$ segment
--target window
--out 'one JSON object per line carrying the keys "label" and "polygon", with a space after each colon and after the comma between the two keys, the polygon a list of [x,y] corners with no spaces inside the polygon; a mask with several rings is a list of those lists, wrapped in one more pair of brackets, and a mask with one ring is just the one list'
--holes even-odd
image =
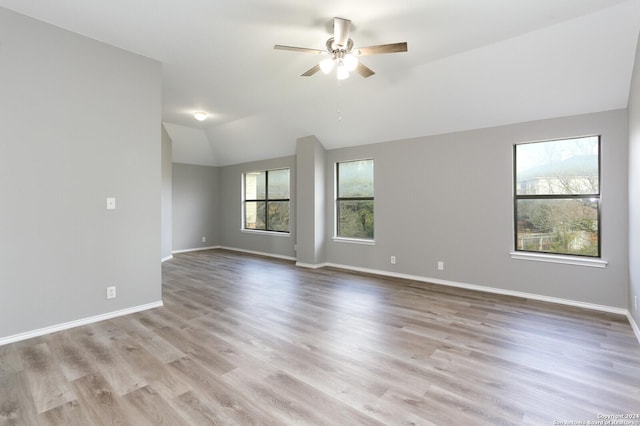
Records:
{"label": "window", "polygon": [[359,160],[337,163],[336,170],[336,236],[344,238],[373,239],[374,235],[374,160]]}
{"label": "window", "polygon": [[600,257],[600,136],[578,138],[519,144],[514,146],[514,173],[515,247],[517,251]]}
{"label": "window", "polygon": [[264,171],[244,173],[243,203],[244,207],[244,229],[289,233],[290,191],[290,169],[279,169]]}

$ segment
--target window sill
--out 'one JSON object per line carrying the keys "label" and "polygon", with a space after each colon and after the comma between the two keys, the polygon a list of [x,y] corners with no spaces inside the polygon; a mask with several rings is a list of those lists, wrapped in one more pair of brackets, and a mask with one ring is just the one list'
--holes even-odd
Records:
{"label": "window sill", "polygon": [[557,255],[542,253],[518,252],[510,252],[511,259],[545,262],[581,266],[604,268],[608,265],[608,261],[596,258],[591,258],[575,256]]}
{"label": "window sill", "polygon": [[355,238],[333,237],[332,238],[333,242],[348,243],[366,245],[375,245],[375,240],[361,239]]}
{"label": "window sill", "polygon": [[290,232],[283,232],[269,231],[259,230],[245,229],[241,229],[241,233],[256,234],[267,235],[279,237],[285,237],[289,238],[290,236]]}

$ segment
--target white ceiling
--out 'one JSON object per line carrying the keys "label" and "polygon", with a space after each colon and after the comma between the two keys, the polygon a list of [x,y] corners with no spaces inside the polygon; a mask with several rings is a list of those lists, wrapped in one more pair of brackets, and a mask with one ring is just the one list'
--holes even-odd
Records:
{"label": "white ceiling", "polygon": [[[173,141],[174,162],[210,165],[225,165],[295,154],[296,138],[314,134],[328,149],[626,107],[636,45],[640,28],[640,0],[351,0],[302,1],[298,0],[118,0],[100,2],[83,0],[0,0],[1,6],[162,62],[163,72],[163,123]],[[366,80],[355,74],[339,84],[332,75],[299,76],[318,61],[314,54],[273,50],[274,43],[323,49],[335,15],[353,20],[351,36],[356,47],[404,41],[408,41],[409,52],[365,57],[361,60],[377,73]],[[193,111],[208,110],[211,118],[201,123],[193,120]]]}

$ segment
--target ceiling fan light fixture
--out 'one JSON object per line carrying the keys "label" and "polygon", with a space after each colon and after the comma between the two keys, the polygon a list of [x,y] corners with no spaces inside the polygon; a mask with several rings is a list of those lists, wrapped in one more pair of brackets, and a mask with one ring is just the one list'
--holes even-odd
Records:
{"label": "ceiling fan light fixture", "polygon": [[347,68],[342,60],[340,60],[337,66],[336,75],[338,80],[343,80],[348,78],[349,76],[349,72]]}
{"label": "ceiling fan light fixture", "polygon": [[208,117],[208,113],[201,111],[199,111],[194,113],[194,118],[199,121],[204,121]]}
{"label": "ceiling fan light fixture", "polygon": [[329,74],[332,70],[335,64],[334,63],[334,59],[332,58],[326,58],[321,61],[320,61],[319,65],[321,69],[324,74]]}
{"label": "ceiling fan light fixture", "polygon": [[346,54],[344,57],[343,61],[344,65],[349,72],[350,72],[354,71],[357,67],[358,63],[358,59],[355,55],[351,54]]}

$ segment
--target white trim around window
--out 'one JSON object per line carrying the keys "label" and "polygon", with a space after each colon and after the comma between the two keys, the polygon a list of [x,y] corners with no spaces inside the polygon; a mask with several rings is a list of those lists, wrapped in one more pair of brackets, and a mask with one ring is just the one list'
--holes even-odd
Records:
{"label": "white trim around window", "polygon": [[348,243],[354,244],[369,245],[375,245],[375,240],[369,239],[346,238],[344,238],[346,237],[332,237],[333,242]]}
{"label": "white trim around window", "polygon": [[605,268],[608,263],[607,261],[599,258],[575,256],[569,256],[541,253],[537,253],[517,251],[518,252],[510,252],[511,259],[554,263],[579,266],[583,266],[599,268]]}

